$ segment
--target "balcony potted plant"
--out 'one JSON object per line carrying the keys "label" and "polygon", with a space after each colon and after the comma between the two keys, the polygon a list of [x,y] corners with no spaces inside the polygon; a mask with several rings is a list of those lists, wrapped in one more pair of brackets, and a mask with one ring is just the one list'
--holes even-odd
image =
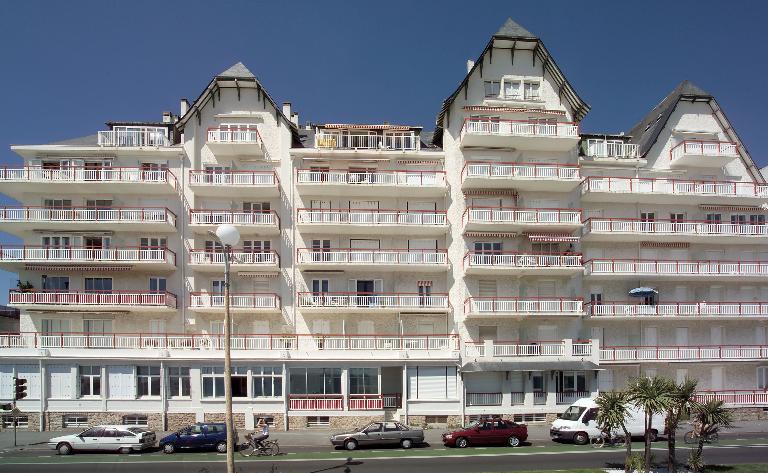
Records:
{"label": "balcony potted plant", "polygon": [[19,292],[27,293],[29,292],[33,292],[34,288],[34,286],[28,281],[22,282],[21,280],[17,280],[17,287]]}

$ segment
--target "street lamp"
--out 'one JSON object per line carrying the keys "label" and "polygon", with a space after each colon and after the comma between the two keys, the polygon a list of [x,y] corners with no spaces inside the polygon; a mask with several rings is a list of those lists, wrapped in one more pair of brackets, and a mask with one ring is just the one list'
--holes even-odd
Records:
{"label": "street lamp", "polygon": [[215,232],[207,232],[223,247],[224,255],[224,345],[224,375],[225,409],[226,442],[227,444],[226,453],[227,473],[235,473],[234,462],[234,450],[235,446],[233,420],[231,382],[231,340],[230,289],[230,260],[232,247],[238,244],[240,237],[238,230],[232,225],[224,224],[217,227]]}

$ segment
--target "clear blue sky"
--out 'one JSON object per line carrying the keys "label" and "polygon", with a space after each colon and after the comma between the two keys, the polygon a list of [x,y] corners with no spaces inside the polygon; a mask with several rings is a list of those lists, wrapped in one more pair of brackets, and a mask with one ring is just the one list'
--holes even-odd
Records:
{"label": "clear blue sky", "polygon": [[[716,96],[759,166],[768,164],[764,112],[768,106],[764,84],[768,71],[766,58],[768,2],[660,1],[562,1],[534,2],[512,1],[403,1],[373,2],[329,1],[220,2],[206,1],[71,1],[7,0],[0,2],[0,89],[3,93],[0,133],[0,163],[17,166],[21,160],[7,148],[12,144],[36,144],[96,133],[108,119],[158,119],[163,109],[178,113],[179,97],[196,98],[213,75],[242,60],[278,102],[291,101],[303,121],[368,122],[386,121],[421,125],[430,130],[441,103],[464,77],[466,59],[477,57],[490,37],[509,16],[542,38],[569,80],[592,108],[582,127],[586,131],[626,131],[683,79],[688,79]],[[7,286],[15,284],[15,275],[0,272],[0,303],[7,301]],[[0,233],[0,244],[18,240]]]}

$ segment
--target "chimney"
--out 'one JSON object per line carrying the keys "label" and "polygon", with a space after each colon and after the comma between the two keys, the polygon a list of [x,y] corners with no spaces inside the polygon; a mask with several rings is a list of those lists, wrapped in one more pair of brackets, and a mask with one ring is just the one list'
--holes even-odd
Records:
{"label": "chimney", "polygon": [[282,111],[284,115],[290,119],[291,115],[291,103],[289,102],[283,102]]}
{"label": "chimney", "polygon": [[298,112],[294,112],[290,117],[292,122],[298,127],[299,123],[299,116]]}
{"label": "chimney", "polygon": [[467,70],[467,73],[469,73],[474,66],[475,64],[476,63],[472,60],[467,60],[466,66]]}
{"label": "chimney", "polygon": [[162,123],[172,123],[172,113],[169,111],[164,111],[162,114]]}
{"label": "chimney", "polygon": [[181,98],[180,101],[180,116],[184,116],[187,112],[189,109],[190,105],[187,99],[185,98]]}

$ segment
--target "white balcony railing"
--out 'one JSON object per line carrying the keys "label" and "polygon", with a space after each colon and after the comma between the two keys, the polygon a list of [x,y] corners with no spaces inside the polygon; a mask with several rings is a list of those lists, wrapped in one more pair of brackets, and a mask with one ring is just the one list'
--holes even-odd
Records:
{"label": "white balcony railing", "polygon": [[331,292],[321,293],[302,292],[298,294],[300,308],[339,308],[362,309],[448,309],[448,294],[441,294],[395,293]]}
{"label": "white balcony railing", "polygon": [[515,179],[542,180],[551,180],[578,181],[580,178],[580,168],[576,165],[565,165],[530,163],[480,162],[469,161],[464,166],[462,178]]}
{"label": "white balcony railing", "polygon": [[299,264],[334,264],[367,265],[375,264],[390,265],[444,265],[448,264],[447,250],[383,249],[378,250],[325,248],[321,249],[299,248],[298,252]]}
{"label": "white balcony railing", "polygon": [[446,226],[447,222],[446,213],[442,211],[391,210],[373,209],[308,209],[298,209],[298,223],[303,224],[334,224],[357,225],[404,225],[427,226]]}
{"label": "white balcony railing", "polygon": [[67,262],[82,263],[165,263],[175,266],[176,256],[174,252],[164,247],[128,247],[96,248],[80,247],[26,246],[0,245],[0,262],[51,263],[62,263]]}
{"label": "white balcony railing", "polygon": [[638,145],[615,140],[606,140],[588,139],[585,155],[590,157],[624,159],[633,159],[638,157]]}
{"label": "white balcony railing", "polygon": [[680,143],[671,149],[670,154],[670,161],[684,156],[715,156],[738,157],[738,144],[730,142],[706,141],[685,140]]}
{"label": "white balcony railing", "polygon": [[466,406],[501,406],[502,403],[503,393],[499,392],[495,393],[477,392],[466,392]]}
{"label": "white balcony railing", "polygon": [[190,224],[195,225],[218,225],[222,224],[245,225],[279,226],[279,219],[277,215],[274,211],[253,212],[242,212],[225,210],[190,209]]}
{"label": "white balcony railing", "polygon": [[585,231],[593,233],[628,234],[698,235],[715,236],[768,236],[768,224],[756,224],[720,223],[707,221],[685,220],[656,220],[652,221],[637,219],[599,218],[589,218],[585,223]]}
{"label": "white balcony railing", "polygon": [[[567,349],[568,345],[565,340],[559,340],[555,341],[532,341],[523,343],[517,342],[511,342],[495,341],[489,344],[473,342],[464,342],[464,352],[466,356],[471,357],[555,357],[570,356],[583,357],[592,355],[592,343],[589,341],[572,341],[570,353]],[[488,347],[492,348],[492,352],[488,353]]]}
{"label": "white balcony railing", "polygon": [[297,183],[313,185],[337,185],[378,186],[419,187],[425,186],[432,187],[445,187],[445,171],[422,171],[400,170],[387,171],[383,170],[359,172],[344,170],[323,170],[299,169],[297,173]]}
{"label": "white balcony railing", "polygon": [[229,187],[271,187],[277,185],[277,178],[275,173],[271,171],[231,171],[209,170],[189,170],[189,185],[194,186],[209,186],[216,187],[220,186]]}
{"label": "white balcony railing", "polygon": [[582,255],[570,253],[556,254],[535,254],[513,253],[476,253],[470,252],[465,255],[464,260],[465,269],[474,267],[483,268],[582,268]]}
{"label": "white balcony railing", "polygon": [[588,304],[588,314],[594,316],[643,317],[651,317],[700,316],[704,318],[710,316],[745,317],[768,317],[768,302],[664,302],[652,305],[648,305],[626,302],[602,302]]}
{"label": "white balcony railing", "polygon": [[610,274],[665,275],[687,276],[692,275],[710,275],[739,277],[740,276],[768,276],[768,263],[764,262],[732,261],[685,261],[671,260],[667,261],[659,260],[607,259],[593,259],[585,263],[585,274]]}
{"label": "white balcony railing", "polygon": [[614,361],[671,360],[732,360],[755,359],[768,359],[768,346],[760,345],[709,345],[707,346],[605,346],[600,349],[600,361]]}
{"label": "white balcony railing", "polygon": [[11,291],[9,295],[9,303],[15,305],[57,305],[80,306],[106,306],[163,307],[176,308],[177,301],[176,295],[168,292],[129,291],[43,291],[25,292]]}
{"label": "white balcony railing", "polygon": [[705,403],[714,400],[722,401],[729,406],[768,406],[768,390],[719,390],[717,391],[697,391],[695,397],[696,401],[700,403]]}
{"label": "white balcony railing", "polygon": [[[230,293],[230,307],[233,309],[280,309],[280,299],[276,294],[260,293]],[[218,293],[214,293],[192,292],[190,295],[190,307],[200,309],[224,309],[225,295]]]}
{"label": "white balcony railing", "polygon": [[[263,252],[249,251],[241,249],[233,249],[231,253],[230,263],[235,266],[242,265],[279,266],[279,258],[276,252],[272,251],[268,252]],[[206,265],[209,264],[223,265],[225,261],[225,254],[221,251],[217,251],[201,249],[189,249],[190,263]]]}
{"label": "white balcony railing", "polygon": [[485,118],[467,118],[464,123],[461,134],[480,135],[523,136],[556,137],[559,138],[579,138],[578,124],[570,122],[552,123],[518,120],[508,120]]}
{"label": "white balcony railing", "polygon": [[580,399],[590,397],[590,393],[587,391],[564,391],[556,393],[556,404],[565,404],[569,405],[575,402]]}
{"label": "white balcony railing", "polygon": [[582,194],[593,192],[606,193],[616,193],[625,194],[630,193],[660,195],[680,195],[710,197],[748,197],[763,198],[768,197],[768,185],[762,185],[750,182],[714,181],[697,181],[649,178],[601,177],[587,177],[582,183]]}
{"label": "white balcony railing", "polygon": [[167,136],[167,129],[163,127],[123,126],[115,126],[111,131],[98,131],[98,145],[104,147],[162,147],[171,146]]}
{"label": "white balcony railing", "polygon": [[375,150],[415,151],[420,149],[420,140],[418,136],[412,133],[386,133],[382,135],[372,134],[364,132],[356,133],[319,131],[315,136],[315,140],[316,148],[327,149],[352,149]]}
{"label": "white balcony railing", "polygon": [[464,214],[465,221],[468,223],[482,223],[534,224],[549,225],[556,224],[577,225],[581,225],[581,210],[575,209],[530,209],[507,207],[484,207],[472,206],[467,208]]}
{"label": "white balcony railing", "polygon": [[257,144],[261,144],[261,139],[256,125],[233,124],[229,125],[221,125],[216,128],[209,128],[207,131],[207,141],[215,143],[234,143]]}
{"label": "white balcony railing", "polygon": [[450,351],[455,351],[459,349],[459,340],[457,335],[334,335],[324,335],[316,334],[311,336],[313,343],[310,349],[323,350],[353,350],[370,351],[414,350],[423,351],[427,350]]}
{"label": "white balcony railing", "polygon": [[32,207],[10,208],[0,208],[0,222],[51,222],[104,223],[166,223],[172,226],[176,226],[176,215],[166,208],[107,208],[73,207],[52,208],[42,207]]}
{"label": "white balcony railing", "polygon": [[465,300],[465,314],[583,314],[583,299],[545,298],[520,298],[488,297],[470,297]]}
{"label": "white balcony railing", "polygon": [[0,168],[0,182],[39,182],[43,183],[62,182],[85,183],[105,182],[110,183],[169,183],[174,189],[177,185],[177,181],[174,175],[168,169],[148,169],[124,167],[104,167],[98,168],[78,167],[47,168],[31,166],[22,168]]}

